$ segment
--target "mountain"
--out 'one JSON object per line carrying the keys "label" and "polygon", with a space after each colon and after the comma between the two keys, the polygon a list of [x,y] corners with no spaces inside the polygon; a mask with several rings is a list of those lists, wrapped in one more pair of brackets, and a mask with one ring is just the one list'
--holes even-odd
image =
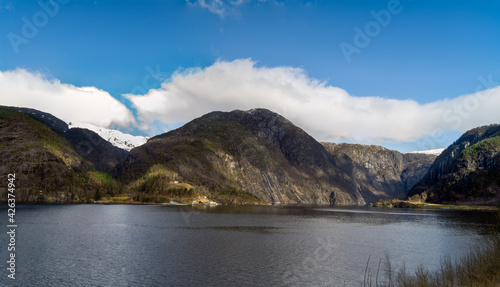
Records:
{"label": "mountain", "polygon": [[109,172],[128,155],[127,151],[114,146],[110,143],[102,138],[96,133],[88,129],[70,128],[65,122],[51,114],[34,109],[29,108],[9,107],[23,113],[46,126],[67,140],[74,148],[78,154],[84,158],[89,166],[99,171]]}
{"label": "mountain", "polygon": [[[129,183],[145,178],[156,182],[158,177],[163,178],[166,182],[176,180],[204,188],[213,193],[221,191],[247,192],[272,203],[311,203],[328,204],[331,197],[345,204],[365,204],[363,197],[355,192],[345,192],[345,190],[356,189],[354,182],[349,178],[343,179],[341,171],[330,163],[330,155],[318,142],[284,118],[267,110],[258,109],[250,111],[214,112],[192,121],[178,129],[149,139],[147,143],[132,150],[126,160],[117,166],[115,174],[120,180]],[[156,170],[157,177],[149,176]],[[147,181],[144,186],[152,186]]]}
{"label": "mountain", "polygon": [[46,125],[54,131],[62,135],[70,129],[79,128],[89,130],[97,134],[105,140],[109,142],[116,147],[123,150],[129,151],[133,148],[144,144],[148,138],[143,136],[135,136],[121,132],[121,131],[99,127],[88,123],[67,123],[56,117],[51,114],[34,109],[18,107],[9,107],[19,111]]}
{"label": "mountain", "polygon": [[[6,183],[8,174],[14,172],[16,176],[15,185],[15,196],[17,202],[85,202],[94,199],[99,193],[112,192],[119,189],[119,184],[102,173],[90,170],[88,163],[75,149],[69,142],[54,130],[64,132],[64,125],[44,113],[35,113],[41,118],[53,124],[47,126],[27,115],[14,109],[0,106],[0,180]],[[7,185],[2,185],[0,189],[0,200],[7,201]]]}
{"label": "mountain", "polygon": [[78,128],[71,128],[62,135],[75,149],[79,155],[83,157],[91,167],[99,171],[107,172],[111,172],[118,163],[125,159],[128,154],[128,152],[113,145],[91,130]]}
{"label": "mountain", "polygon": [[[127,158],[116,167],[114,176],[126,183],[145,193],[157,191],[163,184],[174,181],[182,181],[207,191],[213,195],[222,191],[245,192],[271,203],[294,203],[348,205],[363,205],[381,198],[404,197],[410,184],[419,180],[432,160],[432,155],[414,155],[406,157],[373,147],[365,148],[366,154],[363,158],[348,159],[345,155],[364,148],[361,146],[351,147],[340,145],[338,149],[328,144],[322,145],[302,130],[280,115],[264,109],[255,109],[249,111],[213,112],[192,121],[180,128],[152,138],[145,144],[132,150]],[[365,168],[363,160],[372,165],[372,175],[364,176]],[[383,157],[369,154],[378,149]],[[422,164],[418,167],[411,169],[411,163]],[[383,173],[385,167],[392,172]],[[375,162],[384,159],[383,163]],[[382,173],[377,177],[376,172]]]}
{"label": "mountain", "polygon": [[[61,202],[88,201],[107,194],[123,193],[132,194],[137,201],[164,201],[174,198],[187,200],[205,195],[221,203],[286,203],[352,205],[364,205],[379,199],[404,198],[411,187],[422,178],[436,156],[425,154],[403,154],[377,146],[324,143],[320,143],[282,116],[264,109],[256,109],[248,111],[214,112],[194,120],[178,129],[155,137],[128,152],[116,147],[91,130],[79,128],[71,128],[64,122],[50,114],[32,109],[0,107],[0,140],[3,176],[14,170],[19,176],[19,201],[56,201]],[[116,181],[101,171],[113,173],[122,183]],[[1,200],[5,200],[6,191],[2,190]]]}
{"label": "mountain", "polygon": [[90,130],[96,133],[101,137],[115,146],[121,149],[128,151],[132,149],[145,143],[148,138],[143,136],[135,136],[121,132],[121,131],[99,127],[91,124],[85,123],[69,123],[69,126],[71,129],[76,128],[80,128]]}
{"label": "mountain", "polygon": [[65,133],[69,128],[65,122],[51,114],[41,111],[35,109],[18,107],[5,107],[8,108],[14,109],[25,114],[43,124],[60,135]]}
{"label": "mountain", "polygon": [[365,192],[376,195],[380,198],[405,198],[410,190],[425,174],[437,155],[421,153],[423,154],[411,153],[403,154],[397,151],[387,149],[380,146],[371,145],[349,144],[322,143],[328,151],[332,154],[334,163],[358,183]]}
{"label": "mountain", "polygon": [[488,203],[500,202],[500,125],[490,125],[476,128],[466,132],[462,136],[439,155],[420,182],[410,191],[408,195],[415,198],[415,196],[425,201],[441,203],[442,202],[465,202]]}

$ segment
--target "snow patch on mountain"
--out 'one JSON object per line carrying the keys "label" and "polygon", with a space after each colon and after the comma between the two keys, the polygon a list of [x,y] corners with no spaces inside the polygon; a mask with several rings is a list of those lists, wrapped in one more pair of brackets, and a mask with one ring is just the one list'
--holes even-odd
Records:
{"label": "snow patch on mountain", "polygon": [[140,136],[135,136],[121,132],[121,131],[104,128],[87,123],[68,123],[69,128],[82,128],[87,129],[93,131],[106,140],[115,146],[123,149],[129,151],[134,148],[143,144],[148,140],[148,137]]}
{"label": "snow patch on mountain", "polygon": [[444,148],[439,148],[441,149],[436,149],[420,151],[414,151],[408,153],[411,153],[423,154],[440,155],[444,150]]}

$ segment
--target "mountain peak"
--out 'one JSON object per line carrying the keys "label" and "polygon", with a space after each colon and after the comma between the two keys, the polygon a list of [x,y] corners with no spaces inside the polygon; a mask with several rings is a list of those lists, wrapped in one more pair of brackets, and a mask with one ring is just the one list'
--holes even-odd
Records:
{"label": "mountain peak", "polygon": [[284,117],[270,110],[263,108],[254,108],[246,111],[240,110],[235,110],[228,112],[217,111],[209,113],[200,118],[213,119],[223,119],[235,121],[240,120],[268,121],[277,119],[288,122]]}

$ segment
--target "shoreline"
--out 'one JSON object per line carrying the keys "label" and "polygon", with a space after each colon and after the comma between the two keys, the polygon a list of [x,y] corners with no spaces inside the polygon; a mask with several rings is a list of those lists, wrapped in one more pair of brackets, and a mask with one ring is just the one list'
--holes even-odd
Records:
{"label": "shoreline", "polygon": [[[287,204],[255,203],[225,203],[209,204],[177,203],[179,202],[171,203],[142,202],[129,200],[110,200],[88,201],[75,201],[71,202],[67,201],[54,201],[24,202],[19,202],[16,204],[29,205],[56,205],[79,204],[120,205],[148,205],[171,206],[201,206],[205,207],[226,206],[297,206],[320,207],[331,207],[335,208],[350,207],[371,207],[375,208],[408,209],[420,209],[443,210],[483,211],[500,211],[500,206],[496,205],[480,205],[454,204],[448,203],[444,204],[417,202],[412,202],[404,200],[384,200],[362,206],[338,206],[310,204]],[[8,202],[1,202],[6,204]]]}
{"label": "shoreline", "polygon": [[369,206],[377,208],[404,208],[427,209],[455,210],[468,210],[475,211],[473,210],[486,211],[500,211],[500,205],[480,205],[457,203],[441,203],[413,202],[406,200],[391,199],[393,200],[380,200],[374,203],[371,203]]}

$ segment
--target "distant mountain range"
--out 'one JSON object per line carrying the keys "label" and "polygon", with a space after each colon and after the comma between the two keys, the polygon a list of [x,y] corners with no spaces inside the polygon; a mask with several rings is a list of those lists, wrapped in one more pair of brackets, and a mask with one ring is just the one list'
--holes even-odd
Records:
{"label": "distant mountain range", "polygon": [[[0,107],[0,149],[1,179],[14,170],[19,174],[19,201],[49,201],[72,202],[91,201],[101,196],[120,193],[132,196],[137,200],[159,202],[174,194],[181,200],[198,195],[203,195],[225,203],[284,203],[351,205],[364,205],[380,199],[401,198],[423,194],[436,200],[453,200],[453,196],[442,197],[438,188],[433,187],[443,181],[444,165],[457,164],[457,149],[450,158],[450,146],[436,159],[436,151],[404,154],[377,146],[349,144],[319,143],[304,131],[280,115],[265,109],[256,109],[248,111],[214,112],[198,118],[175,130],[147,139],[89,125],[75,124],[68,125],[52,115],[32,109]],[[463,162],[456,169],[460,171],[463,165],[470,171],[475,167],[479,175],[473,182],[466,179],[475,172],[462,173],[461,183],[468,182],[482,191],[485,187],[492,195],[497,193],[498,175],[488,173],[498,167],[498,149],[492,148],[486,153],[477,152],[477,146],[467,153],[476,165]],[[483,133],[470,143],[471,147],[495,134],[490,131]],[[6,200],[6,189],[0,186],[1,199]],[[479,185],[486,178],[490,181],[488,185]],[[488,147],[497,141],[487,142]],[[477,163],[482,159],[484,164]]]}

